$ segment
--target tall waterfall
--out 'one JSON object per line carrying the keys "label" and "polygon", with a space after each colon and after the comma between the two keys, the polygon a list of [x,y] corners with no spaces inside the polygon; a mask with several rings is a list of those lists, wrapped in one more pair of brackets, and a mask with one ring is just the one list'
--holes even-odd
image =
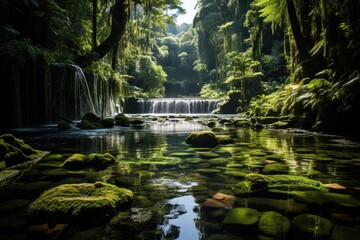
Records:
{"label": "tall waterfall", "polygon": [[50,80],[47,87],[46,96],[48,106],[46,107],[47,111],[47,120],[57,120],[61,117],[66,117],[72,119],[80,119],[85,113],[90,112],[96,113],[90,92],[89,87],[84,74],[80,66],[60,63],[53,63],[49,65],[50,69]]}
{"label": "tall waterfall", "polygon": [[217,99],[212,99],[190,98],[159,98],[157,99],[138,99],[139,106],[140,104],[139,109],[141,113],[165,113],[163,114],[170,113],[190,114],[201,113],[212,113],[217,107],[219,100]]}

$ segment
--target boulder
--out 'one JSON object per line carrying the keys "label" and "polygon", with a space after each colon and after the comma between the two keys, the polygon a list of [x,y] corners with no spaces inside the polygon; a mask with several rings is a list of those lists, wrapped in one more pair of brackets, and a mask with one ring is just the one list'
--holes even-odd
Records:
{"label": "boulder", "polygon": [[263,234],[267,236],[276,237],[276,239],[285,239],[285,235],[289,232],[291,226],[290,222],[286,217],[281,214],[277,212],[271,211],[267,211],[269,212],[262,212],[261,217],[258,225],[259,231]]}
{"label": "boulder", "polygon": [[330,220],[321,217],[316,215],[308,214],[303,214],[295,217],[292,221],[292,223],[294,227],[296,233],[303,237],[306,237],[306,239],[329,239],[330,237],[331,231],[333,226]]}
{"label": "boulder", "polygon": [[82,121],[85,120],[91,123],[99,122],[102,119],[95,114],[90,112],[88,113],[86,113],[81,119]]}
{"label": "boulder", "polygon": [[116,161],[115,157],[108,153],[102,154],[95,153],[87,155],[79,154],[75,154],[70,157],[66,159],[63,165],[66,169],[71,170],[80,170],[88,167],[92,167],[98,170],[101,170],[106,168],[115,163]]}
{"label": "boulder", "polygon": [[215,135],[212,131],[201,131],[197,132],[194,132],[189,135],[186,140],[186,143],[196,147],[208,147],[212,148],[218,145],[219,143]]}
{"label": "boulder", "polygon": [[302,176],[288,175],[265,175],[254,173],[250,173],[245,177],[245,181],[248,186],[253,190],[259,190],[267,188],[284,189],[303,189],[301,190],[307,189],[307,190],[311,189],[315,190],[326,191],[321,182],[307,178]]}
{"label": "boulder", "polygon": [[122,126],[122,127],[126,127],[130,126],[130,121],[129,119],[125,114],[121,113],[119,115],[118,113],[115,117],[115,125]]}
{"label": "boulder", "polygon": [[96,183],[65,184],[55,187],[42,193],[40,197],[30,204],[27,211],[30,219],[39,220],[46,222],[48,221],[61,223],[68,222],[73,222],[80,225],[84,225],[101,222],[103,220],[107,219],[114,214],[116,209],[129,207],[133,199],[133,195],[132,191],[109,184],[101,182],[94,182]]}
{"label": "boulder", "polygon": [[16,138],[10,134],[5,134],[0,136],[0,162],[5,161],[3,168],[13,167],[12,166],[24,163],[29,161],[33,161],[41,158],[44,154],[42,151],[33,149],[30,145],[26,144],[23,140]]}
{"label": "boulder", "polygon": [[224,225],[232,225],[245,226],[249,226],[254,225],[258,223],[260,217],[260,213],[257,210],[249,208],[234,208],[227,213],[222,223]]}
{"label": "boulder", "polygon": [[216,138],[219,144],[229,144],[234,142],[232,138],[230,136],[226,135],[216,135]]}

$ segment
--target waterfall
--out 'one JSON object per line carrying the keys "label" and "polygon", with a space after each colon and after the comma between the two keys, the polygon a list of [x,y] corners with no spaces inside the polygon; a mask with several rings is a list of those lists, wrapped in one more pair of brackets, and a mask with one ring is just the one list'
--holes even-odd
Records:
{"label": "waterfall", "polygon": [[66,117],[72,119],[80,119],[85,113],[90,112],[96,113],[96,111],[91,96],[88,84],[85,77],[84,73],[80,67],[76,65],[65,64],[61,63],[49,63],[50,71],[50,80],[47,86],[46,92],[47,94],[47,120],[57,120],[61,117]]}
{"label": "waterfall", "polygon": [[155,99],[138,99],[139,109],[140,113],[150,113],[157,114],[162,113],[166,114],[168,113],[191,114],[197,114],[202,113],[200,114],[212,113],[217,107],[219,99],[212,99],[190,98],[159,98]]}

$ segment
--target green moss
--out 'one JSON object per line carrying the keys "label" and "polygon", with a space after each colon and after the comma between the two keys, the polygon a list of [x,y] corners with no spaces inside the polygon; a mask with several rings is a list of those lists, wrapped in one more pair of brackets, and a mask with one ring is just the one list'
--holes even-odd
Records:
{"label": "green moss", "polygon": [[232,138],[230,136],[226,135],[216,135],[216,138],[219,144],[229,144],[234,142]]}
{"label": "green moss", "polygon": [[321,182],[304,177],[300,176],[288,175],[265,175],[253,173],[251,173],[246,176],[245,180],[247,185],[253,190],[257,190],[267,188],[281,188],[285,185],[303,186],[307,186],[310,188],[316,189],[317,190],[326,191],[326,190]]}
{"label": "green moss", "polygon": [[288,193],[291,194],[295,196],[295,200],[299,202],[301,202],[309,204],[317,204],[321,205],[325,204],[332,205],[336,205],[346,207],[352,207],[356,208],[360,207],[360,200],[357,198],[347,194],[334,193],[330,192],[314,191],[308,191],[304,192],[300,191],[292,191]]}
{"label": "green moss", "polygon": [[111,165],[113,165],[116,161],[115,157],[113,157],[110,153],[107,153],[103,154],[92,154],[88,155],[89,160],[89,164],[93,167],[97,169],[104,169]]}
{"label": "green moss", "polygon": [[320,217],[316,215],[308,214],[303,214],[295,217],[292,221],[292,223],[294,227],[296,232],[311,239],[315,239],[314,238],[318,239],[327,238],[327,240],[330,236],[331,230],[333,225],[332,224],[330,220]]}
{"label": "green moss", "polygon": [[33,149],[30,145],[26,144],[23,140],[16,138],[10,134],[5,134],[0,136],[0,162],[5,161],[5,167],[2,163],[2,168],[6,168],[10,167],[30,161],[34,161],[40,159],[44,154],[42,151]]}
{"label": "green moss", "polygon": [[281,214],[273,211],[270,211],[266,212],[262,212],[258,227],[261,233],[267,236],[279,237],[279,238],[283,237],[284,239],[284,235],[288,233],[291,225],[289,220]]}
{"label": "green moss", "polygon": [[88,163],[89,160],[88,157],[82,154],[75,154],[65,160],[64,165],[65,168],[71,170],[79,170],[85,168]]}
{"label": "green moss", "polygon": [[189,135],[186,139],[186,143],[196,147],[207,147],[212,148],[218,145],[219,144],[217,139],[216,138],[215,134],[211,131],[202,131],[198,132],[194,132]]}
{"label": "green moss", "polygon": [[279,163],[273,163],[271,164],[267,164],[262,171],[264,173],[271,174],[284,173],[288,173],[289,171],[289,167],[287,165]]}
{"label": "green moss", "polygon": [[56,220],[57,222],[61,220],[70,221],[74,220],[75,221],[82,220],[76,224],[88,224],[93,221],[97,221],[104,218],[107,218],[113,214],[116,209],[123,207],[129,206],[133,198],[133,194],[129,189],[119,188],[110,184],[99,182],[94,183],[70,184],[61,185],[46,191],[28,207],[28,213],[30,217],[43,220],[41,221],[52,220]]}
{"label": "green moss", "polygon": [[260,214],[257,210],[249,208],[234,208],[227,213],[222,223],[224,225],[232,224],[239,225],[249,226],[255,224],[259,221]]}
{"label": "green moss", "polygon": [[209,163],[212,165],[224,165],[229,161],[225,158],[215,158],[208,160],[208,164]]}
{"label": "green moss", "polygon": [[100,129],[104,128],[104,124],[103,126],[100,122],[90,122],[86,120],[82,120],[81,122],[77,124],[77,127],[83,129]]}
{"label": "green moss", "polygon": [[220,171],[222,170],[216,169],[201,168],[197,170],[200,174],[212,176],[217,174],[222,172]]}
{"label": "green moss", "polygon": [[198,155],[200,158],[205,159],[218,158],[220,155],[216,153],[212,152],[199,152]]}
{"label": "green moss", "polygon": [[130,121],[129,119],[125,114],[121,113],[115,116],[115,125],[126,127],[130,126]]}
{"label": "green moss", "polygon": [[79,154],[75,154],[65,160],[64,165],[65,168],[69,170],[79,170],[83,169],[87,167],[92,167],[99,170],[104,169],[113,164],[117,161],[116,160],[111,154],[107,153],[103,154],[102,154],[95,153],[87,155]]}

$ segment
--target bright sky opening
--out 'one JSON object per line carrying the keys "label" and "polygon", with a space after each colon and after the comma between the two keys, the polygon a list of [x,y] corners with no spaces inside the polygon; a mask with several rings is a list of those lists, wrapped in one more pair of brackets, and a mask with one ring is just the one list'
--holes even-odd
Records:
{"label": "bright sky opening", "polygon": [[183,23],[186,23],[191,24],[193,21],[194,17],[196,13],[195,6],[197,2],[196,0],[182,0],[183,3],[182,6],[185,9],[187,13],[183,15],[179,15],[177,18],[176,23],[180,25]]}

